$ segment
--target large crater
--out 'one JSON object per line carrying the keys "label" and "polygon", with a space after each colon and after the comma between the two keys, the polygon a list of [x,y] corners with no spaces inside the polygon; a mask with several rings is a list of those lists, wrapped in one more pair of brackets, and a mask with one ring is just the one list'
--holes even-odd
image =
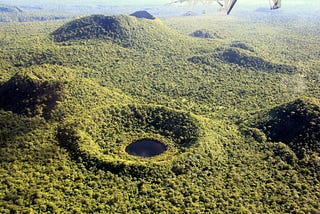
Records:
{"label": "large crater", "polygon": [[66,148],[76,158],[80,158],[86,162],[111,171],[119,171],[119,169],[126,171],[127,166],[147,165],[144,163],[162,163],[168,161],[172,157],[182,153],[198,141],[200,131],[197,120],[189,113],[175,110],[160,106],[146,105],[127,105],[125,106],[112,106],[107,109],[99,109],[93,112],[89,119],[73,119],[73,121],[60,126],[57,137],[61,145]]}

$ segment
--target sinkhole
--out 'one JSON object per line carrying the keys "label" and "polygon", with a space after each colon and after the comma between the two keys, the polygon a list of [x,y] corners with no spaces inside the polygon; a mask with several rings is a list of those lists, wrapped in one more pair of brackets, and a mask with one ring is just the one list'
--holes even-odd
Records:
{"label": "sinkhole", "polygon": [[125,150],[128,154],[136,156],[145,157],[151,157],[162,154],[163,153],[167,150],[166,146],[162,143],[156,140],[148,139],[142,139],[137,141],[136,141],[128,145]]}

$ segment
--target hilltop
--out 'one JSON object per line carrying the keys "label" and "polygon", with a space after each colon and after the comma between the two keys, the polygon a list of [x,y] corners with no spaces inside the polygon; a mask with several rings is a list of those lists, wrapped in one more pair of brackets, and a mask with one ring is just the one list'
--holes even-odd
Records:
{"label": "hilltop", "polygon": [[51,34],[54,36],[55,41],[60,42],[65,41],[85,39],[99,38],[110,39],[116,41],[122,42],[130,40],[132,36],[131,32],[136,24],[133,20],[126,16],[112,16],[95,15],[87,17],[81,18],[70,22],[58,29]]}
{"label": "hilltop", "polygon": [[[189,35],[191,36],[201,38],[213,38],[213,37],[210,33],[205,30],[198,30],[194,31],[194,32]],[[217,35],[214,36],[217,37]]]}
{"label": "hilltop", "polygon": [[0,86],[0,107],[7,111],[11,111],[15,113],[25,115],[30,117],[34,117],[35,115],[39,115],[43,116],[48,119],[52,110],[56,106],[56,102],[62,99],[62,82],[49,80],[43,75],[38,73],[36,74],[32,73],[20,72],[13,76],[11,79]]}
{"label": "hilltop", "polygon": [[137,11],[129,15],[132,16],[133,16],[137,18],[141,18],[153,20],[157,18],[155,17],[148,12],[146,11]]}
{"label": "hilltop", "polygon": [[268,112],[268,113],[265,117],[265,122],[261,123],[260,127],[272,141],[280,141],[288,145],[296,154],[299,158],[303,158],[307,155],[313,153],[320,154],[320,104],[318,100],[307,98],[301,98],[274,108]]}
{"label": "hilltop", "polygon": [[269,72],[292,73],[296,71],[295,67],[290,65],[278,64],[271,62],[259,57],[254,54],[254,50],[248,47],[242,43],[233,43],[227,48],[217,48],[214,54],[209,54],[211,55],[206,54],[199,56],[194,56],[188,59],[191,62],[198,64],[203,64],[211,66],[216,66],[216,61],[220,60],[225,63],[255,70],[261,70]]}
{"label": "hilltop", "polygon": [[[118,44],[124,47],[139,47],[144,46],[147,41],[158,40],[162,41],[172,34],[169,29],[161,23],[161,21],[155,18],[151,14],[147,14],[138,12],[130,16],[124,15],[110,16],[98,15],[94,15],[77,19],[69,22],[55,31],[51,34],[56,42],[61,42],[94,39],[99,39],[112,42],[113,43]],[[141,18],[146,16],[148,18]]]}

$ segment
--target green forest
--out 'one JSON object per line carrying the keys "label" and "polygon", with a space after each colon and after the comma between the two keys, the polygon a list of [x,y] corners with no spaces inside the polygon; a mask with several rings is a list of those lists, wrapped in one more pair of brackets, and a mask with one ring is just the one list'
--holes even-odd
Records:
{"label": "green forest", "polygon": [[[248,17],[224,16],[205,16],[163,18],[122,15],[91,15],[72,18],[62,15],[56,18],[43,14],[46,18],[42,20],[28,18],[19,20],[17,15],[5,15],[6,21],[0,24],[0,213],[315,213],[320,213],[320,27],[318,19],[308,17],[272,16],[262,13]],[[142,139],[151,139],[161,142],[167,151],[152,157],[144,157],[127,154],[126,149],[131,143]],[[18,8],[13,8],[14,13],[19,13]]]}

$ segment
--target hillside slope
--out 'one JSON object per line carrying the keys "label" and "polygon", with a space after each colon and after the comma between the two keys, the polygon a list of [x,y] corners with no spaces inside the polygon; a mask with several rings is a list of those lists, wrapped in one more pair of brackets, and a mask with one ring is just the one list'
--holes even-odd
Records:
{"label": "hillside slope", "polygon": [[63,87],[61,82],[48,80],[47,78],[38,73],[36,74],[21,72],[12,77],[11,79],[0,86],[0,107],[7,111],[11,111],[15,113],[20,114],[27,115],[32,117],[38,114],[44,117],[49,119],[51,110],[56,107],[56,102],[62,99],[63,93],[62,94]]}
{"label": "hillside slope", "polygon": [[275,108],[270,111],[267,117],[267,121],[260,126],[272,141],[280,141],[286,144],[296,153],[299,158],[304,158],[308,154],[317,153],[315,154],[320,154],[320,108],[319,101],[312,99],[302,98]]}
{"label": "hillside slope", "polygon": [[125,47],[142,47],[149,44],[144,44],[149,41],[154,41],[161,40],[158,42],[163,42],[171,34],[170,29],[163,25],[159,19],[152,18],[138,18],[132,15],[131,16],[121,15],[113,16],[94,15],[85,17],[74,20],[66,24],[55,31],[51,34],[54,38],[55,41],[60,42],[93,39],[101,39],[115,43]]}

